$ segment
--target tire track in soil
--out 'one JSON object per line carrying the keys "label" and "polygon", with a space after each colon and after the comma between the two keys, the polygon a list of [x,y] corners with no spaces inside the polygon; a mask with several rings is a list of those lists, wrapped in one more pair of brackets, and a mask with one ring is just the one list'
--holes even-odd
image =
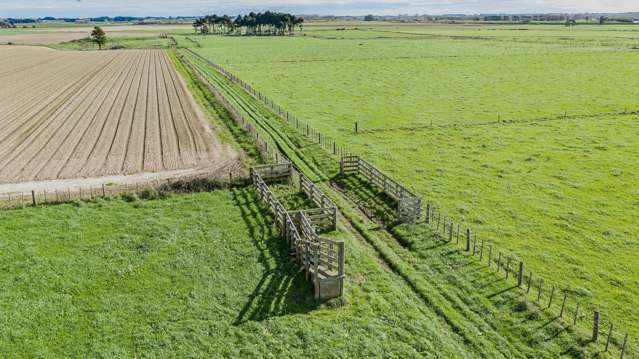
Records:
{"label": "tire track in soil", "polygon": [[72,161],[73,157],[79,158],[77,151],[82,141],[86,139],[86,134],[96,121],[99,112],[104,108],[108,94],[112,92],[114,87],[123,80],[128,68],[132,63],[126,56],[123,60],[125,66],[118,66],[113,74],[109,78],[108,84],[98,96],[99,102],[99,106],[92,106],[91,111],[84,115],[85,118],[90,118],[90,121],[81,121],[84,125],[79,127],[68,135],[64,147],[61,147],[58,151],[59,160],[56,166],[49,165],[38,174],[38,179],[61,178],[61,174],[65,168],[70,177],[76,176],[80,169],[74,166],[80,161]]}
{"label": "tire track in soil", "polygon": [[[105,85],[100,85],[110,75],[114,65],[118,64],[117,60],[106,68],[99,72],[92,78],[68,101],[64,104],[63,109],[41,126],[24,142],[25,146],[19,150],[19,155],[6,165],[5,169],[14,176],[14,180],[22,181],[32,178],[38,171],[40,165],[46,164],[47,159],[61,142],[65,140],[66,135],[58,136],[58,132],[62,131],[69,126],[75,124],[70,119],[79,114],[83,114],[88,108],[94,98],[93,94]],[[50,146],[53,147],[50,151],[46,148]]]}

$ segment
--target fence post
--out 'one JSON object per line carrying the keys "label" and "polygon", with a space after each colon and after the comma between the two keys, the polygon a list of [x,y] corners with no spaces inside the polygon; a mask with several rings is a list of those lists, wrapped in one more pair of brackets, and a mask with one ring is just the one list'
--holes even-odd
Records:
{"label": "fence post", "polygon": [[492,263],[492,245],[490,245],[489,248],[488,265],[489,269],[491,267]]}
{"label": "fence post", "polygon": [[537,302],[539,302],[540,301],[543,289],[543,278],[540,278],[539,281],[538,293]]}
{"label": "fence post", "polygon": [[499,272],[501,268],[501,257],[502,255],[500,251],[499,254],[497,262],[497,272]]}
{"label": "fence post", "polygon": [[579,315],[580,302],[577,302],[575,312],[573,323],[573,325],[574,327],[577,323]]}
{"label": "fence post", "polygon": [[628,338],[628,334],[626,334],[624,338],[620,355],[620,359],[623,359],[624,357],[627,344]]}
{"label": "fence post", "polygon": [[457,228],[456,239],[456,243],[459,244],[460,234],[460,226],[458,223]]}
{"label": "fence post", "polygon": [[426,224],[429,224],[430,222],[430,217],[429,219],[430,213],[430,204],[427,204],[426,211]]}
{"label": "fence post", "polygon": [[611,322],[608,335],[604,352],[608,352],[611,339],[613,331],[613,323]]}
{"label": "fence post", "polygon": [[520,261],[519,267],[518,276],[517,286],[520,287],[522,286],[523,280],[524,265],[523,261]]}
{"label": "fence post", "polygon": [[595,311],[594,314],[593,333],[592,338],[592,342],[597,342],[598,338],[599,331],[599,327],[600,313],[597,311]]}
{"label": "fence post", "polygon": [[453,236],[453,225],[452,220],[450,224],[449,237],[449,242],[452,242]]}
{"label": "fence post", "polygon": [[470,232],[470,228],[467,227],[466,234],[466,251],[469,252],[470,250],[470,237],[471,233]]}
{"label": "fence post", "polygon": [[551,292],[548,305],[547,308],[550,308],[552,304],[554,297],[555,292],[555,288],[554,284],[551,288]]}
{"label": "fence post", "polygon": [[477,255],[476,254],[477,244],[477,236],[475,232],[473,243],[473,256]]}
{"label": "fence post", "polygon": [[526,294],[529,294],[532,282],[532,278],[533,274],[531,270],[529,273],[529,274],[527,286],[527,289]]}
{"label": "fence post", "polygon": [[483,258],[484,246],[484,242],[482,239],[480,249],[480,262],[482,262]]}
{"label": "fence post", "polygon": [[560,314],[560,318],[563,318],[563,315],[567,298],[567,291],[564,291],[564,296],[561,308]]}
{"label": "fence post", "polygon": [[509,277],[510,264],[512,259],[512,258],[510,255],[507,260],[506,269],[505,267],[506,275],[506,281]]}
{"label": "fence post", "polygon": [[31,191],[32,197],[32,203],[34,207],[37,205],[36,197],[35,195],[35,191],[33,190]]}
{"label": "fence post", "polygon": [[355,125],[355,133],[358,133],[358,123],[356,120]]}

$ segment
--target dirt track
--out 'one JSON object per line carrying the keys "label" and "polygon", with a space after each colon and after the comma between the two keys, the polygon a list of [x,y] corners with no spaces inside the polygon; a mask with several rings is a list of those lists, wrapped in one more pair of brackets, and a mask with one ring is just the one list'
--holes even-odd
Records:
{"label": "dirt track", "polygon": [[94,177],[187,169],[210,169],[228,164],[237,155],[227,147],[219,144],[209,128],[167,55],[163,50],[140,50],[89,52],[60,52],[43,48],[21,47],[0,47],[0,183],[15,183],[29,181]]}

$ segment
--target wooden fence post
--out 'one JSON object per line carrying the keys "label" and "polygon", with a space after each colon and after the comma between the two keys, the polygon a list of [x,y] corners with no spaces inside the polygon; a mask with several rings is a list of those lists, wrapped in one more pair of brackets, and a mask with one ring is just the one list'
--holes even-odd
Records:
{"label": "wooden fence post", "polygon": [[460,234],[460,226],[458,223],[457,228],[456,239],[456,243],[459,244]]}
{"label": "wooden fence post", "polygon": [[554,298],[555,290],[554,284],[552,287],[550,296],[548,306],[547,308],[550,308],[552,304]]}
{"label": "wooden fence post", "polygon": [[477,255],[476,254],[477,244],[477,237],[475,232],[473,243],[473,256]]}
{"label": "wooden fence post", "polygon": [[608,352],[611,339],[613,331],[613,324],[611,321],[610,326],[607,339],[605,348],[604,352]]}
{"label": "wooden fence post", "polygon": [[521,287],[523,282],[523,279],[524,265],[523,261],[520,261],[518,274],[517,285],[519,287]]}
{"label": "wooden fence post", "polygon": [[34,207],[37,205],[36,197],[35,195],[35,191],[33,190],[31,191],[32,197],[32,203]]}
{"label": "wooden fence post", "polygon": [[533,274],[531,270],[529,273],[529,274],[527,286],[527,289],[526,294],[529,294],[532,282],[532,278]]}
{"label": "wooden fence post", "polygon": [[564,291],[564,296],[560,312],[560,318],[563,318],[563,315],[567,298],[567,291]]}
{"label": "wooden fence post", "polygon": [[489,248],[488,265],[489,269],[491,267],[492,263],[492,245],[490,245]]}
{"label": "wooden fence post", "polygon": [[467,227],[466,234],[466,251],[469,252],[470,250],[470,237],[471,235],[470,228]]}
{"label": "wooden fence post", "polygon": [[593,332],[592,338],[592,342],[597,342],[599,333],[599,327],[600,313],[597,311],[594,312]]}
{"label": "wooden fence post", "polygon": [[623,359],[624,357],[627,344],[628,338],[628,334],[626,334],[624,338],[620,355],[620,359]]}
{"label": "wooden fence post", "polygon": [[500,251],[499,253],[497,263],[497,270],[498,274],[501,268],[501,255],[502,255]]}
{"label": "wooden fence post", "polygon": [[482,239],[480,249],[480,262],[484,261],[483,260],[484,245],[484,241]]}
{"label": "wooden fence post", "polygon": [[577,323],[579,315],[580,302],[577,302],[575,312],[573,323],[573,325],[574,327]]}
{"label": "wooden fence post", "polygon": [[427,204],[426,209],[426,214],[425,216],[426,224],[430,224],[430,204]]}
{"label": "wooden fence post", "polygon": [[355,125],[355,133],[358,133],[358,123],[356,120]]}
{"label": "wooden fence post", "polygon": [[538,293],[537,302],[539,302],[541,298],[543,289],[543,278],[540,278],[539,281]]}
{"label": "wooden fence post", "polygon": [[449,242],[452,242],[453,238],[453,225],[452,220],[450,224],[449,237]]}

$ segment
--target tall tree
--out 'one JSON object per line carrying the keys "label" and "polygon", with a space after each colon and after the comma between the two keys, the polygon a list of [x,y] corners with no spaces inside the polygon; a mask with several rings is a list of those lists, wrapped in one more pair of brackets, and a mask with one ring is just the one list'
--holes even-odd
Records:
{"label": "tall tree", "polygon": [[91,33],[91,40],[97,44],[98,44],[100,50],[101,50],[103,45],[106,43],[107,39],[105,32],[98,26],[96,26]]}

